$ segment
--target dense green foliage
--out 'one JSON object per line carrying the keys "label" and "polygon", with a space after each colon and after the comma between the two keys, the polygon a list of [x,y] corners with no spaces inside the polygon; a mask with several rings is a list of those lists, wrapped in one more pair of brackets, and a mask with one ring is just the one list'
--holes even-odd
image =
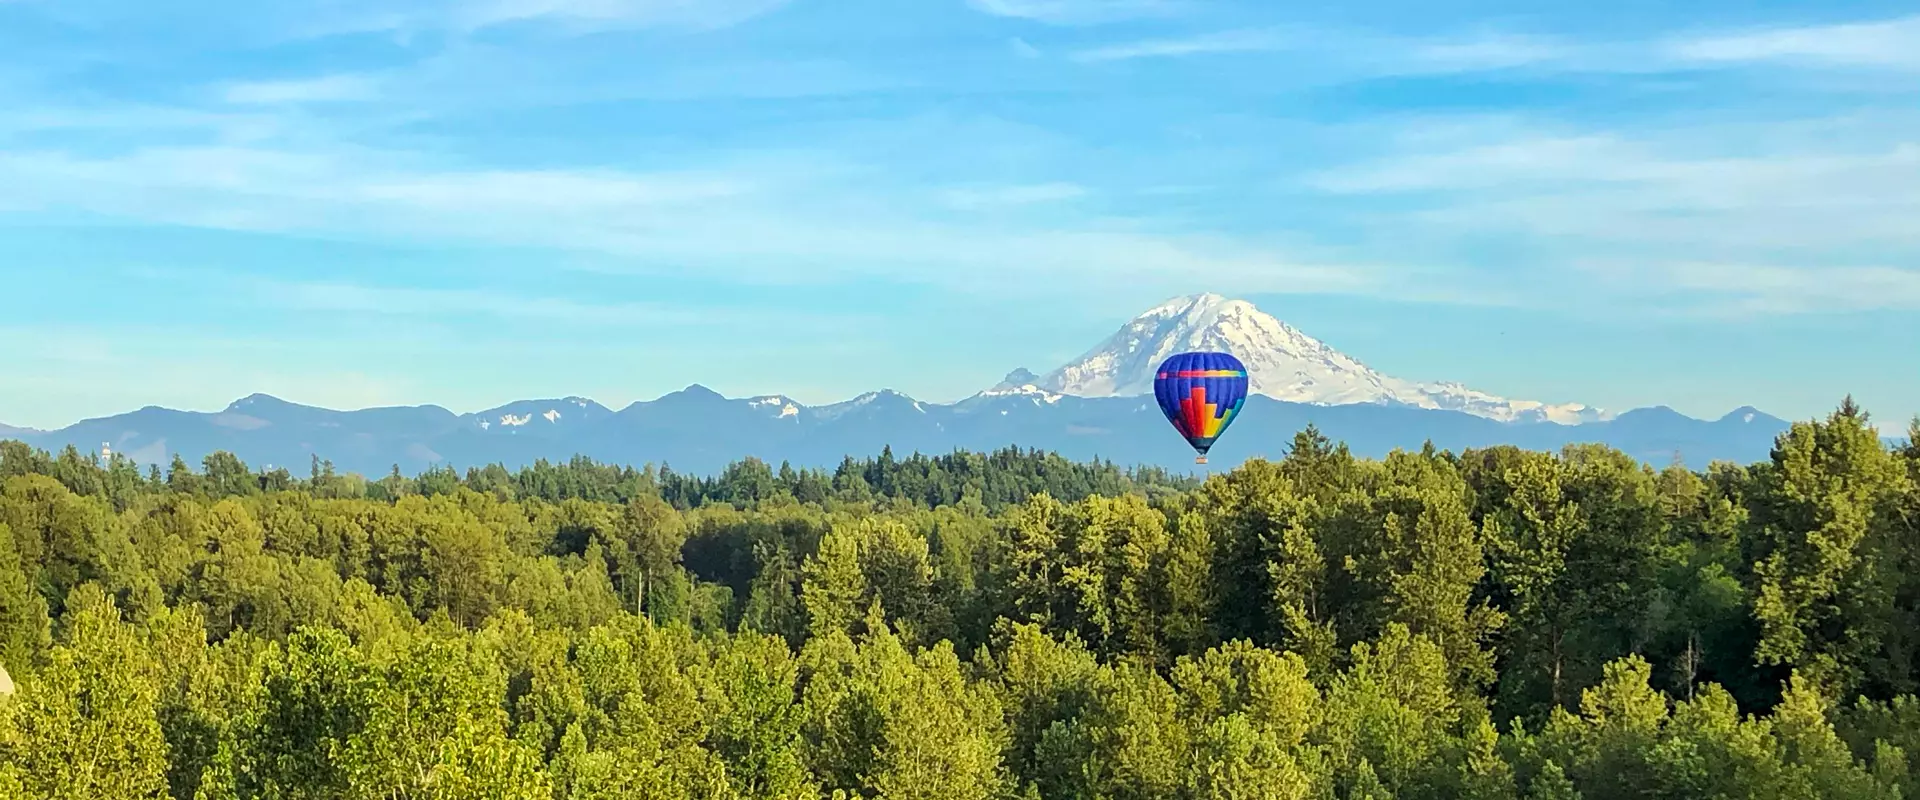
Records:
{"label": "dense green foliage", "polygon": [[1400,452],[1368,462],[1306,430],[1280,462],[1254,461],[1200,483],[1020,451],[848,462],[829,474],[743,461],[713,479],[576,462],[364,479],[316,462],[308,477],[252,470],[227,453],[160,472],[0,442],[0,659],[19,687],[0,702],[0,798],[236,800],[240,798],[954,798],[1194,798],[1920,798],[1920,463],[1920,446],[1887,447],[1850,402],[1826,420],[1796,424],[1763,464],[1653,470],[1609,448]]}

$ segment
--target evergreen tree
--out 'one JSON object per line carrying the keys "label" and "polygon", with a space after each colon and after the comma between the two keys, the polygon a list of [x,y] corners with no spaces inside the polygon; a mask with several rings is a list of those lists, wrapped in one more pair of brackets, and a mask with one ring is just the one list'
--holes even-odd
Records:
{"label": "evergreen tree", "polygon": [[1654,469],[1608,447],[1403,452],[1362,460],[1309,427],[1279,462],[1253,461],[1201,483],[1028,450],[847,458],[831,471],[743,460],[710,477],[584,459],[361,478],[315,456],[304,480],[221,453],[142,478],[132,461],[0,442],[0,659],[14,692],[0,698],[0,797],[100,798],[779,798],[1440,798],[1911,797],[1920,791],[1910,754],[1920,752],[1920,452],[1912,442],[1887,447],[1851,400],[1825,419],[1794,425],[1762,464]]}

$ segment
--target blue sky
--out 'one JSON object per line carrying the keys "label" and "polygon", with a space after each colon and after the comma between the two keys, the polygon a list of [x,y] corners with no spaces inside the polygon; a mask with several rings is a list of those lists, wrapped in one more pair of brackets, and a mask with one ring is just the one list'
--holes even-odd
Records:
{"label": "blue sky", "polygon": [[330,407],[431,403],[466,412],[525,397],[584,394],[616,407],[698,382],[733,396],[777,392],[825,403],[884,386],[940,402],[971,394],[1015,367],[1049,370],[1164,298],[1207,290],[1242,297],[1390,375],[1458,381],[1506,396],[1623,409],[1658,404],[1709,417],[1748,403],[1790,418],[1824,414],[1848,391],[1889,422],[1920,410],[1920,18],[1909,3],[1868,1],[1543,4],[1503,0],[1322,4],[1189,0],[287,0],[0,0],[0,422],[46,428],[151,404],[212,410],[255,390]]}

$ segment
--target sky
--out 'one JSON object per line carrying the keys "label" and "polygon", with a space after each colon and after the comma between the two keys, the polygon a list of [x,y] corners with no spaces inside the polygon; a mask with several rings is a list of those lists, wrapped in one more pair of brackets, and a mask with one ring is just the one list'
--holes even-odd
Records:
{"label": "sky", "polygon": [[1459,382],[1507,397],[1625,409],[1658,405],[1709,418],[1746,404],[1795,420],[1827,414],[1849,392],[1884,422],[1920,413],[1920,23],[1909,0],[1538,3],[1515,0],[1438,0],[1309,4],[1224,0],[0,0],[0,290],[0,424],[49,428],[151,405],[211,411],[254,391],[332,408],[434,403],[463,413],[525,399],[583,395],[615,408],[698,383],[734,397],[772,393],[820,404],[887,387],[936,403],[972,395],[1018,366],[1043,373],[1088,349],[1136,314],[1173,296],[1209,291],[1245,299],[1390,376]]}

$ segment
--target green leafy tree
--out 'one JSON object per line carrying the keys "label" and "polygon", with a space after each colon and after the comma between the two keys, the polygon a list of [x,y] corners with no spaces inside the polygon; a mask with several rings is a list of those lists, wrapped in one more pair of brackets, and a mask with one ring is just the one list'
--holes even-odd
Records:
{"label": "green leafy tree", "polygon": [[359,479],[316,457],[302,480],[222,454],[143,479],[130,462],[0,443],[0,665],[0,798],[667,798],[678,800],[1373,798],[1491,800],[1676,797],[1888,799],[1919,795],[1920,681],[1920,450],[1884,444],[1850,402],[1828,419],[1795,425],[1763,464],[1653,469],[1612,448],[1421,450],[1362,460],[1309,427],[1279,462],[1255,460],[1205,481],[1022,450],[846,459],[834,470],[743,460],[712,476],[572,460]]}
{"label": "green leafy tree", "polygon": [[1762,632],[1755,655],[1758,664],[1799,669],[1812,681],[1844,692],[1868,685],[1901,692],[1912,690],[1913,655],[1905,648],[1887,650],[1899,561],[1891,540],[1896,531],[1888,512],[1908,486],[1902,469],[1868,425],[1867,416],[1849,401],[1821,423],[1798,423],[1778,441],[1769,463],[1756,472],[1747,555],[1754,567],[1753,612]]}
{"label": "green leafy tree", "polygon": [[837,526],[821,540],[819,552],[809,558],[803,567],[802,600],[808,616],[809,632],[816,638],[833,632],[848,633],[859,619],[858,615],[865,610],[860,604],[868,595],[866,576],[862,569],[863,531],[850,527]]}
{"label": "green leafy tree", "polygon": [[5,713],[7,726],[0,756],[26,796],[51,800],[93,800],[97,798],[164,798],[167,791],[167,745],[156,712],[158,693],[155,664],[147,657],[137,632],[123,623],[110,595],[90,582],[74,588],[68,596],[60,641],[49,651],[45,667],[35,671]]}

